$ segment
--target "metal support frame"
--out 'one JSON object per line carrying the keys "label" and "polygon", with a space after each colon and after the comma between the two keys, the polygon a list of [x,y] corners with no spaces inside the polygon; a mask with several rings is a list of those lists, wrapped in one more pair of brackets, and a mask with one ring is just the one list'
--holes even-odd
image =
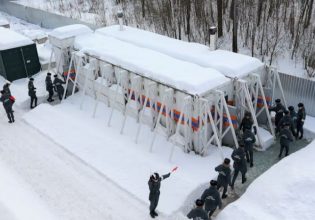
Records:
{"label": "metal support frame", "polygon": [[[140,112],[138,128],[137,129],[136,137],[135,142],[138,143],[139,136],[141,129],[142,125],[141,121],[142,122],[145,112],[147,108],[147,104],[150,103],[149,108],[151,109],[151,113],[152,113],[154,104],[154,102],[157,90],[157,85],[156,83],[152,81],[153,82],[149,82],[148,88],[145,91],[145,99],[143,104],[143,108],[141,112]],[[152,126],[153,128],[154,115],[152,115]]]}
{"label": "metal support frame", "polygon": [[[260,78],[260,76],[256,74],[251,74],[250,76],[252,80],[252,81],[250,84],[250,91],[251,97],[254,97],[253,105],[255,113],[256,113],[256,118],[259,117],[260,114],[265,111],[267,118],[268,123],[267,127],[268,126],[273,137],[275,137],[275,133],[274,128],[272,124],[271,117],[269,111],[268,105],[266,99],[265,93]],[[260,93],[263,101],[263,106],[257,113],[257,108],[258,98],[259,93]]]}
{"label": "metal support frame", "polygon": [[[134,101],[136,102],[137,110],[136,108],[137,114],[137,122],[139,122],[139,114],[142,106],[142,102],[141,95],[143,91],[142,90],[142,77],[136,75],[131,78],[131,84],[129,93],[127,101],[127,103],[123,112],[123,116],[124,115],[121,129],[120,134],[122,134],[124,129],[127,117],[128,112],[127,112],[130,107],[132,99],[132,96],[134,96]],[[140,103],[138,102],[139,100],[140,102]]]}
{"label": "metal support frame", "polygon": [[[191,134],[191,129],[189,121],[191,120],[191,118],[192,96],[186,96],[182,104],[180,111],[180,115],[176,125],[176,128],[175,133],[170,139],[177,143],[178,138],[183,139],[184,145],[184,151],[188,153],[188,150],[191,146],[192,139]],[[175,144],[174,144],[171,151],[169,158],[169,161],[173,160],[172,159],[175,147]],[[184,138],[180,133],[180,128],[183,127],[184,129]]]}
{"label": "metal support frame", "polygon": [[[204,98],[199,98],[200,112],[201,113],[200,118],[200,125],[198,125],[202,128],[199,132],[202,142],[202,146],[198,146],[202,148],[197,151],[202,155],[205,155],[213,141],[215,141],[220,150],[220,153],[223,160],[224,156],[224,153],[223,155],[222,147],[218,132],[218,129],[216,125],[211,112],[211,108],[214,103],[213,100],[208,100]],[[208,125],[210,124],[211,130],[212,136],[211,134],[209,138],[208,131]]]}
{"label": "metal support frame", "polygon": [[246,81],[241,79],[239,79],[235,81],[236,85],[236,92],[235,90],[236,98],[236,104],[237,108],[239,108],[238,114],[238,118],[243,118],[244,114],[245,109],[246,110],[250,113],[254,123],[254,127],[255,125],[257,129],[257,134],[258,144],[259,146],[263,146],[262,144],[262,140],[260,136],[259,128],[257,120],[256,115],[253,104],[251,94],[250,96],[248,85]]}
{"label": "metal support frame", "polygon": [[122,74],[121,72],[115,71],[116,82],[117,82],[116,86],[114,102],[114,105],[111,105],[112,108],[111,109],[110,115],[108,121],[108,126],[110,126],[115,106],[116,104],[117,106],[117,100],[119,91],[119,87],[121,89],[123,94],[128,94],[129,84],[129,80],[128,71],[124,70],[126,71],[126,74]]}
{"label": "metal support frame", "polygon": [[[235,147],[238,148],[239,146],[239,145],[235,131],[231,117],[225,98],[224,92],[217,90],[216,93],[218,94],[221,106],[220,107],[220,115],[221,113],[220,120],[220,141],[222,145],[222,140],[228,132],[229,131],[231,131],[234,142]],[[223,114],[224,110],[229,123],[229,127],[225,129],[225,130],[222,134],[223,120],[224,116]]]}
{"label": "metal support frame", "polygon": [[266,88],[267,87],[272,89],[272,106],[274,103],[275,98],[274,94],[276,86],[277,84],[278,86],[281,94],[281,98],[286,109],[288,107],[287,104],[284,94],[280,78],[278,72],[277,68],[273,67],[267,67]]}
{"label": "metal support frame", "polygon": [[[157,132],[157,130],[161,128],[166,131],[165,134],[166,132],[167,140],[170,136],[170,126],[168,113],[172,110],[172,106],[170,106],[171,103],[173,98],[174,90],[171,88],[166,88],[163,95],[162,102],[156,121],[154,122],[153,137],[150,146],[150,152],[154,151],[153,150],[153,146],[156,138]],[[163,110],[165,107],[166,117],[165,116],[166,122],[165,120],[166,127],[164,128],[162,128],[161,121]]]}

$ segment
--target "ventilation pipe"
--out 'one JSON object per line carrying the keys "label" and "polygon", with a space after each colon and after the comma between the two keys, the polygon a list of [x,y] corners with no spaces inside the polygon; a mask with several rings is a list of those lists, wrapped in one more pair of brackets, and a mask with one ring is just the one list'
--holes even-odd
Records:
{"label": "ventilation pipe", "polygon": [[210,45],[209,47],[211,51],[217,50],[216,49],[216,37],[217,27],[215,26],[211,26],[209,29],[209,42],[210,40],[209,45]]}
{"label": "ventilation pipe", "polygon": [[118,19],[120,27],[119,30],[122,31],[123,31],[123,18],[124,16],[123,11],[118,11],[117,14]]}

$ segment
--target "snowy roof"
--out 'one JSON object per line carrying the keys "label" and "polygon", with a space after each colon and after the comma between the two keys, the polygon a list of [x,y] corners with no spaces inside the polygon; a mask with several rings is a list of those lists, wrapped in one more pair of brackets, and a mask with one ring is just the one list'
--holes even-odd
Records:
{"label": "snowy roof", "polygon": [[69,25],[61,27],[54,29],[51,33],[50,31],[49,36],[52,36],[58,39],[64,39],[77,36],[79,35],[91,33],[93,32],[90,28],[85,25],[79,24],[75,24],[73,25]]}
{"label": "snowy roof", "polygon": [[128,70],[142,75],[175,88],[186,92],[193,95],[197,94],[201,95],[221,85],[229,80],[223,75],[216,70],[199,66],[195,64],[179,60],[158,52],[136,46],[113,38],[98,34],[89,34],[76,37],[74,45],[75,48],[82,51],[98,57],[113,64],[124,68]]}
{"label": "snowy roof", "polygon": [[6,28],[0,27],[0,50],[6,50],[8,49],[15,48],[32,44],[34,43],[32,40],[22,35],[11,30]]}
{"label": "snowy roof", "polygon": [[9,25],[9,21],[6,19],[2,17],[0,17],[0,26],[2,26]]}
{"label": "snowy roof", "polygon": [[191,43],[171,38],[165,36],[135,28],[124,26],[124,30],[120,32],[118,24],[98,29],[96,32],[104,35],[111,36],[124,41],[143,47],[155,50],[173,57],[179,59],[194,63],[204,67],[210,67],[219,71],[229,77],[236,77],[240,78],[246,76],[250,73],[255,72],[259,72],[265,65],[257,59],[252,57],[222,50],[210,51],[208,47],[204,45],[196,43]]}
{"label": "snowy roof", "polygon": [[45,31],[39,30],[31,30],[25,29],[27,30],[23,30],[21,31],[24,35],[33,40],[40,39],[47,37],[47,33],[43,32]]}

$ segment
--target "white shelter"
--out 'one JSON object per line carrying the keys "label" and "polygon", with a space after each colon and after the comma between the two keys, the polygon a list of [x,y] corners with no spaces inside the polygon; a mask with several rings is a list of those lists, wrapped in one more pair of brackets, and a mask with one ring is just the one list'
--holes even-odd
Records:
{"label": "white shelter", "polygon": [[[55,59],[57,63],[56,70],[56,74],[63,75],[61,76],[66,76],[69,74],[73,74],[74,72],[72,67],[69,72],[64,71],[69,67],[69,65],[71,54],[71,49],[74,42],[75,37],[81,35],[88,34],[93,32],[90,28],[84,25],[78,24],[74,24],[76,25],[69,25],[57,28],[50,32],[48,37],[50,42],[53,46],[53,48],[50,59],[50,63],[52,63],[53,55],[55,55]],[[51,69],[51,65],[49,65],[48,70],[48,71],[52,71]]]}
{"label": "white shelter", "polygon": [[[140,130],[143,123],[149,124],[154,132],[162,133],[171,141],[184,147],[185,151],[194,151],[200,154],[206,154],[210,145],[214,144],[220,147],[225,136],[230,133],[232,137],[234,146],[238,146],[234,128],[234,121],[228,110],[224,94],[231,90],[233,86],[232,81],[214,69],[201,67],[195,64],[185,62],[157,52],[143,48],[109,37],[94,33],[86,33],[74,37],[73,41],[69,71],[74,65],[76,73],[76,78],[67,77],[67,82],[71,82],[85,93],[95,97],[95,104],[94,115],[99,101],[107,102],[112,108],[112,112],[109,117],[108,126],[111,122],[111,117],[114,109],[120,110],[125,116],[121,129],[123,131],[127,116],[133,116],[140,124],[134,137],[138,141]],[[50,41],[54,45],[63,45],[63,38],[58,42]],[[152,152],[154,141],[154,137],[150,148]]]}
{"label": "white shelter", "polygon": [[[143,30],[126,26],[121,30],[117,25],[96,29],[96,33],[108,36],[145,48],[151,49],[184,61],[197,64],[203,67],[216,69],[225,76],[234,80],[234,90],[229,97],[229,103],[237,108],[238,122],[242,119],[245,111],[249,111],[252,115],[256,127],[258,127],[258,123],[268,129],[272,135],[266,136],[260,128],[258,131],[258,143],[262,149],[268,148],[270,144],[264,144],[270,141],[274,135],[274,131],[268,109],[272,103],[274,96],[274,89],[276,82],[281,89],[281,83],[278,75],[276,69],[266,69],[264,64],[255,58],[222,50],[211,51],[207,46],[196,43],[186,42]],[[286,102],[282,91],[281,98]]]}

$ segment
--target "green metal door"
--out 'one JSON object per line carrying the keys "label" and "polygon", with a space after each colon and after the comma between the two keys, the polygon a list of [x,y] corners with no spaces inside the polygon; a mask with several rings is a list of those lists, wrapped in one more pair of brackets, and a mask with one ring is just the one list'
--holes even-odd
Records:
{"label": "green metal door", "polygon": [[32,45],[25,46],[21,48],[22,50],[22,54],[24,58],[25,65],[26,71],[27,76],[31,76],[39,72],[40,70],[40,65],[37,51],[36,46],[36,44],[32,44]]}
{"label": "green metal door", "polygon": [[22,78],[26,77],[26,73],[22,56],[21,52],[21,48],[16,48],[7,50],[1,52],[2,56],[3,63],[7,80],[11,81]]}

